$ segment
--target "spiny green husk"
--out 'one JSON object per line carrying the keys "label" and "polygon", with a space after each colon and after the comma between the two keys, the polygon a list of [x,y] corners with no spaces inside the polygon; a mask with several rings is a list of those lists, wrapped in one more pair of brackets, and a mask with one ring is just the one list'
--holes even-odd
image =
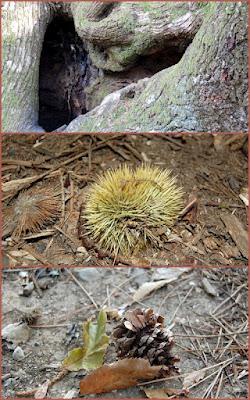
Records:
{"label": "spiny green husk", "polygon": [[149,242],[156,243],[157,239],[154,234],[155,229],[165,226],[169,227],[175,222],[183,206],[182,198],[183,194],[182,189],[177,186],[176,178],[172,176],[169,170],[162,170],[157,167],[147,165],[143,165],[134,169],[126,165],[123,165],[116,169],[105,172],[104,175],[99,176],[96,181],[91,187],[87,195],[84,219],[85,227],[88,236],[102,248],[108,251],[129,255],[133,253],[145,245]]}

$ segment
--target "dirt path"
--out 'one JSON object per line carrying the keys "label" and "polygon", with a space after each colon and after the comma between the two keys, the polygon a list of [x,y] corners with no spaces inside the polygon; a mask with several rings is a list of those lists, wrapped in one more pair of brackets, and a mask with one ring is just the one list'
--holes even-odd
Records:
{"label": "dirt path", "polygon": [[[145,282],[154,282],[162,278],[168,269],[115,268],[82,269],[71,269],[78,282],[73,281],[69,273],[65,270],[49,270],[39,269],[36,273],[39,290],[34,289],[28,297],[20,296],[22,279],[18,272],[3,271],[3,296],[2,300],[3,320],[3,327],[20,319],[24,308],[40,307],[42,315],[36,323],[39,327],[31,329],[30,339],[21,345],[25,358],[20,361],[13,360],[13,351],[4,342],[3,353],[3,386],[4,396],[15,396],[16,392],[34,388],[56,375],[62,361],[69,350],[82,344],[81,337],[81,327],[83,322],[97,314],[96,307],[87,295],[93,299],[99,310],[103,305],[122,311],[138,307],[152,308],[164,316],[167,327],[171,326],[175,340],[174,353],[180,357],[181,374],[190,372],[225,362],[214,368],[206,370],[204,378],[214,372],[212,376],[190,389],[190,397],[233,397],[247,397],[247,268],[190,269],[182,274],[178,279],[151,293],[139,303],[132,304],[135,291]],[[80,371],[68,375],[49,390],[48,397],[63,397],[70,391],[72,397],[78,397],[79,382],[85,373]],[[183,378],[165,381],[167,382],[134,387],[126,390],[120,390],[100,396],[113,398],[126,397],[146,397],[143,388],[161,387],[182,388]],[[106,362],[113,362],[116,358],[114,347],[111,343],[106,354]],[[110,335],[115,323],[111,319],[107,325],[107,334]],[[67,335],[73,325],[79,335],[68,344],[69,338],[73,338],[74,329]],[[213,295],[209,294],[207,283],[205,277],[212,287]],[[80,288],[79,283],[87,290],[88,295]]]}

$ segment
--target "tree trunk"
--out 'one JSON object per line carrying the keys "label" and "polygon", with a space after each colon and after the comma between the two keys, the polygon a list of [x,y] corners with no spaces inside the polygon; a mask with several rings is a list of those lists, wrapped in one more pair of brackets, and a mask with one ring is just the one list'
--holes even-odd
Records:
{"label": "tree trunk", "polygon": [[38,125],[38,93],[39,63],[43,40],[47,25],[51,17],[51,8],[49,4],[36,2],[31,3],[27,2],[20,3],[6,2],[2,7],[2,27],[3,35],[2,39],[3,47],[3,70],[2,81],[3,89],[2,96],[3,118],[3,131],[12,132],[38,130],[43,130]]}
{"label": "tree trunk", "polygon": [[3,6],[3,131],[36,131],[42,128],[38,126],[38,90],[39,62],[45,30],[59,8],[73,17],[76,30],[89,54],[93,64],[103,71],[103,75],[86,89],[86,93],[89,112],[76,118],[66,127],[65,132],[76,132],[107,131],[111,132],[130,131],[138,132],[153,131],[159,132],[168,131],[243,131],[247,129],[247,4],[242,3],[142,2],[107,3],[91,2],[74,2],[69,6],[61,3],[54,5],[43,3],[8,3]]}

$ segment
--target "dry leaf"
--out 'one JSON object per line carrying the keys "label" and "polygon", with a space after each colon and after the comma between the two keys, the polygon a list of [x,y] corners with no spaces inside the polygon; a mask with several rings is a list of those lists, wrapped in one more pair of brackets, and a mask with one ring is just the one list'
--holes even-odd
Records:
{"label": "dry leaf", "polygon": [[146,380],[155,378],[159,373],[162,367],[160,366],[151,366],[148,360],[137,358],[131,358],[129,359],[124,359],[109,365],[104,365],[85,377],[80,383],[80,394],[93,394],[109,392],[118,389],[124,389],[136,385],[139,380]]}
{"label": "dry leaf", "polygon": [[199,371],[194,371],[185,376],[183,383],[183,389],[185,390],[192,386],[194,384],[198,382],[203,379],[205,375],[205,371],[203,370],[197,370]]}
{"label": "dry leaf", "polygon": [[169,280],[161,280],[157,282],[147,282],[145,283],[134,293],[133,298],[134,302],[139,301],[140,301],[153,291],[158,289],[164,286],[169,283]]}
{"label": "dry leaf", "polygon": [[189,272],[193,269],[189,267],[173,267],[175,268],[170,267],[168,268],[157,268],[154,272],[152,276],[152,279],[153,281],[164,280],[168,279],[169,281],[170,282],[175,280],[184,273]]}
{"label": "dry leaf", "polygon": [[70,371],[77,371],[81,369],[91,370],[100,367],[103,363],[104,355],[109,342],[109,337],[105,333],[107,318],[107,316],[104,310],[101,310],[98,316],[97,325],[90,321],[84,322],[83,331],[83,336],[84,346],[79,348],[74,349],[69,352],[67,357],[64,360],[62,366]]}
{"label": "dry leaf", "polygon": [[151,389],[143,388],[144,391],[147,397],[150,398],[156,399],[163,398],[172,398],[178,396],[187,396],[188,392],[187,390],[182,390],[167,388]]}
{"label": "dry leaf", "polygon": [[[166,271],[161,274],[164,274],[165,272],[166,279],[159,280],[156,282],[147,282],[143,284],[139,288],[134,294],[133,299],[135,301],[139,301],[143,299],[149,294],[153,291],[158,289],[162,287],[171,282],[176,281],[179,277],[179,276],[185,272],[190,271],[190,268],[169,268],[164,270]],[[159,274],[160,274],[163,269],[161,270],[160,268]],[[153,278],[156,280],[157,278],[158,277]]]}

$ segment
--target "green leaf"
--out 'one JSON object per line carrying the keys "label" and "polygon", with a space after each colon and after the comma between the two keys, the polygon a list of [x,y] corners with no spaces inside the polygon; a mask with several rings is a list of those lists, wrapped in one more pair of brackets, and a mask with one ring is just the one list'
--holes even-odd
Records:
{"label": "green leaf", "polygon": [[70,371],[77,371],[81,369],[92,370],[90,369],[95,369],[103,365],[104,359],[104,355],[109,342],[109,337],[105,333],[107,318],[105,311],[101,310],[98,316],[97,323],[95,323],[88,321],[83,324],[83,335],[84,347],[76,348],[70,351],[67,356],[63,361],[62,366]]}

